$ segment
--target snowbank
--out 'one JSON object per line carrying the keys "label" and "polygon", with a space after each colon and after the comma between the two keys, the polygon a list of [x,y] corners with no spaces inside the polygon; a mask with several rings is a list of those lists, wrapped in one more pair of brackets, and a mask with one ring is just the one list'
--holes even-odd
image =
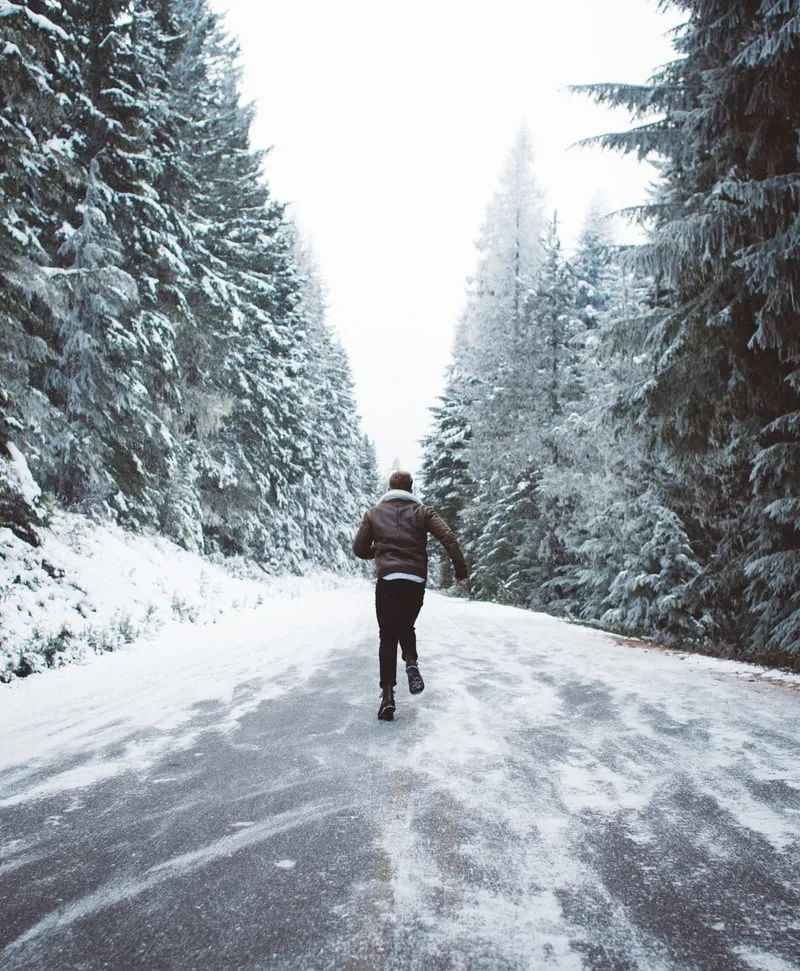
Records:
{"label": "snowbank", "polygon": [[33,548],[5,528],[0,529],[0,680],[6,681],[117,649],[139,638],[151,635],[169,621],[213,623],[224,614],[257,608],[269,598],[291,597],[310,586],[317,590],[347,582],[333,574],[317,571],[310,577],[270,577],[252,563],[232,560],[219,564],[182,549],[161,536],[132,534],[110,523],[98,524],[79,514],[56,512],[39,548]]}

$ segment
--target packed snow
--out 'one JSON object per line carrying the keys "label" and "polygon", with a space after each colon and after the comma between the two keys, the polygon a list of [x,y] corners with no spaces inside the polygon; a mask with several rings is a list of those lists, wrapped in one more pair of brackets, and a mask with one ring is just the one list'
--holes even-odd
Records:
{"label": "packed snow", "polygon": [[[212,622],[178,620],[112,654],[5,685],[0,706],[0,808],[11,821],[43,808],[45,830],[7,830],[5,880],[46,860],[53,827],[66,826],[74,839],[93,841],[92,827],[125,826],[126,800],[143,801],[157,829],[152,854],[136,854],[116,871],[29,922],[4,953],[12,968],[35,966],[66,934],[73,943],[95,916],[173,905],[183,886],[205,887],[230,866],[246,895],[249,864],[291,880],[264,912],[268,927],[291,919],[297,940],[313,939],[302,966],[332,968],[367,955],[365,966],[434,967],[442,955],[452,955],[452,966],[591,968],[586,949],[648,969],[689,966],[680,948],[703,947],[681,931],[683,896],[692,901],[691,934],[705,934],[745,968],[792,968],[792,932],[776,898],[770,903],[730,884],[731,866],[772,873],[784,896],[800,892],[789,863],[800,849],[799,675],[772,684],[765,669],[639,645],[537,613],[429,594],[418,627],[426,692],[412,699],[400,684],[397,722],[377,723],[376,650],[371,586],[363,581],[315,577],[263,583],[260,605],[248,600]],[[356,870],[342,897],[323,896],[331,862],[320,861],[320,846],[329,846],[346,874],[350,852]],[[343,916],[337,938],[320,942],[315,907]],[[351,851],[337,846],[343,818],[368,826]],[[657,895],[668,894],[663,927],[641,923]],[[257,584],[228,588],[214,572],[221,589],[257,597]],[[230,954],[230,964],[264,961],[264,954]],[[193,838],[165,836],[185,818]],[[746,901],[750,916],[740,928],[736,914]],[[92,819],[105,798],[113,815]],[[229,946],[256,946],[242,933]],[[274,966],[293,967],[288,951]],[[318,901],[307,881],[324,889]],[[216,907],[229,906],[209,889]]]}
{"label": "packed snow", "polygon": [[50,528],[42,531],[44,541],[41,547],[32,547],[6,529],[0,529],[0,677],[10,678],[10,672],[21,667],[26,674],[88,658],[93,654],[112,651],[156,633],[167,624],[190,622],[210,625],[226,614],[237,611],[243,618],[266,601],[298,596],[303,592],[338,585],[344,581],[318,570],[311,579],[269,577],[252,562],[227,558],[216,563],[156,535],[133,534],[111,523],[98,523],[78,514],[57,512]]}

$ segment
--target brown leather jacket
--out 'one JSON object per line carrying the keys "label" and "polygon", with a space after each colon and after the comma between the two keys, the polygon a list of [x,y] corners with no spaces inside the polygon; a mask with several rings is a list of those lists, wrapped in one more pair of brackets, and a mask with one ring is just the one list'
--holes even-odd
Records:
{"label": "brown leather jacket", "polygon": [[446,523],[432,507],[426,506],[410,493],[400,490],[390,490],[379,502],[365,513],[353,543],[353,554],[362,559],[375,559],[378,579],[394,572],[408,573],[427,579],[427,537],[430,532],[442,543],[453,561],[456,580],[467,578],[466,563],[455,535]]}

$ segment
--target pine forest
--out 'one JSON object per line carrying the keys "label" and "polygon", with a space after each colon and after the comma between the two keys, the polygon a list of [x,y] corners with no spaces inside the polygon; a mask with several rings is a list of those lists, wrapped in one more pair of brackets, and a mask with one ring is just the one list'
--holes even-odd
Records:
{"label": "pine forest", "polygon": [[154,530],[202,553],[255,557],[268,571],[298,569],[306,561],[349,570],[351,530],[378,486],[374,446],[360,433],[347,357],[326,321],[325,300],[313,257],[263,178],[263,155],[250,147],[251,108],[241,103],[237,48],[205,0],[35,0],[19,4],[1,0],[0,169],[0,431],[6,455],[0,466],[1,522],[34,544],[51,502],[140,530]]}
{"label": "pine forest", "polygon": [[[627,110],[635,122],[626,130],[587,138],[587,144],[649,161],[654,173],[648,200],[624,215],[640,227],[640,242],[622,245],[601,202],[587,214],[578,243],[567,254],[535,169],[535,134],[521,127],[483,222],[445,384],[424,443],[420,491],[462,538],[470,568],[470,595],[673,645],[777,665],[800,667],[800,15],[796,2],[681,0],[684,23],[674,34],[675,57],[643,84],[598,84],[574,87],[572,96]],[[75,509],[134,531],[155,532],[206,555],[253,557],[269,572],[300,571],[307,563],[354,571],[350,543],[360,515],[382,492],[374,444],[361,432],[348,356],[327,320],[324,290],[313,253],[264,177],[264,154],[251,146],[252,107],[242,103],[236,45],[206,0],[0,0],[0,274],[0,523],[34,546],[52,508]],[[454,580],[446,559],[438,577],[443,587]]]}
{"label": "pine forest", "polygon": [[434,971],[800,971],[800,0],[410,0],[0,0],[0,971],[221,971]]}
{"label": "pine forest", "polygon": [[589,212],[574,252],[567,258],[560,247],[557,217],[544,209],[529,134],[520,132],[484,222],[444,394],[435,408],[423,459],[427,500],[442,509],[464,538],[471,564],[473,595],[660,641],[768,663],[800,667],[800,18],[797,3],[683,0],[684,23],[675,36],[676,57],[643,85],[594,85],[574,93],[628,109],[638,121],[633,129],[596,138],[593,143],[652,162],[656,176],[648,202],[627,215],[643,226],[644,240],[636,246],[618,246],[604,212]]}

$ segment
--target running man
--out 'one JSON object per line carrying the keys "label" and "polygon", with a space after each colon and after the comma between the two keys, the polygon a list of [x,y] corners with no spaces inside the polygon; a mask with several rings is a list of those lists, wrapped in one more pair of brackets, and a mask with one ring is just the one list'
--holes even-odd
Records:
{"label": "running man", "polygon": [[467,568],[461,549],[453,532],[434,509],[421,503],[412,493],[412,477],[408,472],[394,471],[389,480],[389,491],[383,495],[378,503],[366,512],[353,543],[353,554],[362,559],[375,559],[377,576],[375,597],[380,639],[379,656],[381,699],[378,715],[379,720],[393,720],[395,708],[394,688],[396,684],[397,646],[399,641],[411,693],[418,694],[425,689],[419,669],[414,625],[423,603],[427,574],[427,537],[430,532],[441,542],[453,562],[456,582],[460,586],[467,585]]}

